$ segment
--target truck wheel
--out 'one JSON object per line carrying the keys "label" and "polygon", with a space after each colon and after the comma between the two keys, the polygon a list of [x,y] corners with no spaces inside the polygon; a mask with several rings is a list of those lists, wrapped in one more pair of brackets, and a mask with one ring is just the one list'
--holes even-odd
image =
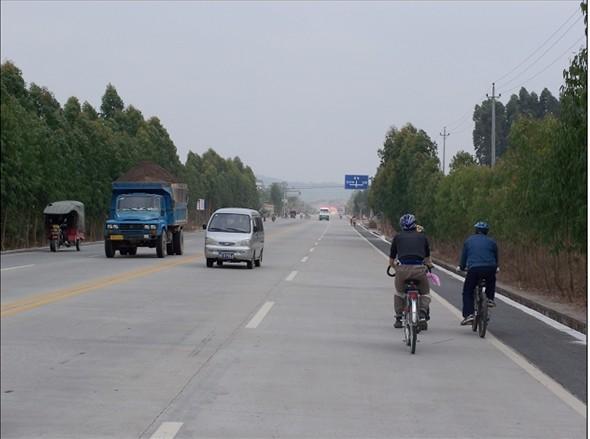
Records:
{"label": "truck wheel", "polygon": [[133,248],[129,248],[127,252],[128,252],[129,255],[134,256],[137,254],[137,247],[131,247]]}
{"label": "truck wheel", "polygon": [[80,239],[76,239],[75,245],[76,247],[76,251],[80,251]]}
{"label": "truck wheel", "polygon": [[182,255],[184,250],[184,243],[183,241],[184,239],[182,230],[180,230],[173,234],[173,243],[174,251],[176,255]]}
{"label": "truck wheel", "polygon": [[173,242],[168,242],[166,245],[166,251],[167,255],[174,255],[175,251],[174,250]]}
{"label": "truck wheel", "polygon": [[166,239],[166,233],[167,232],[163,231],[161,236],[158,238],[156,246],[157,257],[160,258],[164,258],[166,255],[167,246]]}
{"label": "truck wheel", "polygon": [[58,247],[57,242],[56,240],[50,240],[50,251],[52,252],[56,252]]}
{"label": "truck wheel", "polygon": [[213,267],[214,259],[210,258],[207,258],[206,261],[206,266],[209,268]]}
{"label": "truck wheel", "polygon": [[105,248],[105,254],[107,258],[113,258],[115,254],[115,250],[113,248],[112,244],[110,240],[105,240],[104,246]]}
{"label": "truck wheel", "polygon": [[121,255],[124,256],[128,254],[128,250],[126,249],[121,249],[119,250]]}

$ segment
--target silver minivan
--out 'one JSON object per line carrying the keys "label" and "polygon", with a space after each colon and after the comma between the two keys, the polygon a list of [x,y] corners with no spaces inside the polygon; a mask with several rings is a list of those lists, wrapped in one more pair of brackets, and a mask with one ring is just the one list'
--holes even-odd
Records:
{"label": "silver minivan", "polygon": [[215,211],[207,224],[202,227],[206,230],[205,237],[205,254],[207,267],[212,267],[215,261],[219,267],[225,262],[246,262],[247,268],[251,269],[255,266],[260,266],[263,258],[264,238],[263,222],[260,213],[255,210],[240,208],[223,208]]}

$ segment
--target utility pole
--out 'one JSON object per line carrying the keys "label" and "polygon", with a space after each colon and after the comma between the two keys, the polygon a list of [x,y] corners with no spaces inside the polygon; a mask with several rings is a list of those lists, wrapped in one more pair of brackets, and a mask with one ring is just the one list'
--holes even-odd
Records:
{"label": "utility pole", "polygon": [[495,96],[495,83],[492,83],[492,94],[491,98],[487,93],[485,96],[492,100],[492,110],[491,133],[491,167],[495,166],[496,158],[496,149],[495,145],[496,135],[496,128],[495,105],[495,99],[501,97],[501,94]]}
{"label": "utility pole", "polygon": [[443,176],[445,173],[445,166],[446,148],[446,139],[449,135],[450,137],[450,133],[447,133],[446,128],[446,126],[445,126],[442,133],[438,133],[443,137],[443,149],[442,164],[442,168]]}

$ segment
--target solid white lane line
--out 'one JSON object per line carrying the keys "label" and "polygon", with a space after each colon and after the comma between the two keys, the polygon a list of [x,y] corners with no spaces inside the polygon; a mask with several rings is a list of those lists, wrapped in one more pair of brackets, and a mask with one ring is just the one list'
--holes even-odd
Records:
{"label": "solid white lane line", "polygon": [[155,433],[151,437],[151,439],[173,439],[176,435],[183,424],[182,422],[163,422]]}
{"label": "solid white lane line", "polygon": [[[553,379],[544,373],[518,353],[499,340],[488,331],[486,338],[499,350],[555,395],[579,414],[585,418],[587,409],[586,405]],[[430,291],[433,298],[440,303],[459,319],[463,319],[460,311],[444,298],[431,289]],[[390,259],[378,249],[367,239],[359,233],[359,235],[386,259]]]}
{"label": "solid white lane line", "polygon": [[308,258],[308,256],[306,256],[302,258],[301,261],[303,263],[307,262]]}
{"label": "solid white lane line", "polygon": [[[586,405],[562,386],[531,363],[524,357],[492,335],[488,330],[486,337],[494,346],[510,359],[524,370],[532,377],[539,382],[556,396],[582,416],[586,418]],[[433,297],[459,319],[462,319],[462,313],[444,298],[431,289],[430,292]]]}
{"label": "solid white lane line", "polygon": [[312,252],[316,249],[314,248],[312,248],[308,251]]}
{"label": "solid white lane line", "polygon": [[289,282],[293,280],[296,276],[298,273],[298,271],[292,271],[286,278],[285,280]]}
{"label": "solid white lane line", "polygon": [[12,270],[14,270],[19,269],[32,267],[36,264],[27,264],[29,265],[16,266],[12,267],[8,267],[0,269],[1,272]]}
{"label": "solid white lane line", "polygon": [[[579,341],[585,344],[587,343],[587,339],[586,335],[567,326],[552,319],[537,311],[527,307],[513,300],[508,297],[496,292],[495,297],[508,304],[556,329],[569,335]],[[435,265],[437,269],[439,269],[450,276],[464,283],[464,278],[451,271],[437,265]]]}
{"label": "solid white lane line", "polygon": [[246,328],[250,329],[254,329],[258,327],[258,326],[264,318],[268,313],[274,304],[274,302],[270,301],[266,301],[246,326]]}
{"label": "solid white lane line", "polygon": [[[587,337],[586,335],[552,319],[537,311],[519,303],[513,300],[508,297],[496,292],[495,297],[504,302],[556,329],[573,337],[581,344],[587,344]],[[436,268],[457,280],[464,283],[464,278],[457,274],[436,264],[435,265]],[[362,235],[358,234],[365,239],[375,249],[382,254],[384,254]],[[383,238],[384,242],[390,242]]]}

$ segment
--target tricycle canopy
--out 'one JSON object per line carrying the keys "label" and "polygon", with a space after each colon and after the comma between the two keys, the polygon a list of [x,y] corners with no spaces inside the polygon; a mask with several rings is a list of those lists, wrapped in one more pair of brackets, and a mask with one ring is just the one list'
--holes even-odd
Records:
{"label": "tricycle canopy", "polygon": [[85,232],[85,225],[84,204],[78,201],[66,200],[68,201],[59,201],[48,204],[43,212],[46,218],[46,223],[50,217],[55,217],[55,220],[50,222],[60,222],[66,217],[71,218],[74,222],[73,226],[77,228],[79,232]]}

